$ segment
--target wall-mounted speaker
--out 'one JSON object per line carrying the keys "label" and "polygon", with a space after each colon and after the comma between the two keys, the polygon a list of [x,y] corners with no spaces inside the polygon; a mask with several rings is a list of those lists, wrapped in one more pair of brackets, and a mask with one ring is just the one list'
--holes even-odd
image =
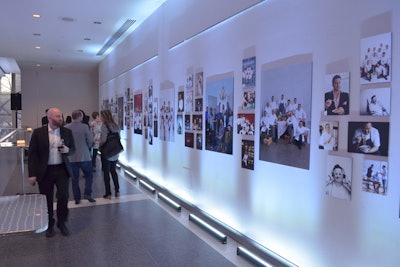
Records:
{"label": "wall-mounted speaker", "polygon": [[22,109],[21,100],[21,93],[12,93],[11,96],[11,110],[20,110]]}

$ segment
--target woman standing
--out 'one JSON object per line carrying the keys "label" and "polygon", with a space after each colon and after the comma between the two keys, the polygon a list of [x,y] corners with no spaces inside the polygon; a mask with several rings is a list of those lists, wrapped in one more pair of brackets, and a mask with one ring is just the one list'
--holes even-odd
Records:
{"label": "woman standing", "polygon": [[103,123],[98,112],[97,113],[96,111],[92,113],[92,117],[93,119],[90,123],[90,129],[93,136],[93,144],[92,163],[93,170],[95,173],[96,169],[96,160],[100,143],[101,141],[101,135],[102,127]]}
{"label": "woman standing", "polygon": [[[101,156],[103,173],[104,173],[104,180],[106,192],[103,198],[107,199],[111,199],[110,176],[110,172],[112,177],[114,185],[115,193],[115,197],[119,197],[120,193],[119,192],[119,187],[118,176],[116,170],[116,165],[119,155],[118,154],[109,158],[105,158],[103,155]],[[110,110],[102,110],[100,113],[103,124],[101,127],[101,137],[100,146],[106,142],[108,133],[113,132],[119,132],[119,128],[113,119],[112,115]]]}

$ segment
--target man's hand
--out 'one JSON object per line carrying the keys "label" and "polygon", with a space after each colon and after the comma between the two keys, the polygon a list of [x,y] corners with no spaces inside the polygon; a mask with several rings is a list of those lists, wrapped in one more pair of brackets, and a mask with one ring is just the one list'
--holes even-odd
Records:
{"label": "man's hand", "polygon": [[331,111],[334,113],[340,115],[344,115],[345,113],[344,109],[342,108],[344,107],[340,107]]}
{"label": "man's hand", "polygon": [[29,177],[28,180],[29,184],[31,184],[33,186],[37,185],[36,184],[37,179],[36,176],[31,176],[33,177]]}
{"label": "man's hand", "polygon": [[66,146],[64,145],[58,149],[61,154],[65,154],[69,153],[69,147]]}

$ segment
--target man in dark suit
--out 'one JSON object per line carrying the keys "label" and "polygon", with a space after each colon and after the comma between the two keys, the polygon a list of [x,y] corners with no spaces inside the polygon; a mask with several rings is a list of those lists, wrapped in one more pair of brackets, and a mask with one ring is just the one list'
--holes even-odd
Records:
{"label": "man in dark suit", "polygon": [[341,91],[341,76],[339,75],[335,75],[332,79],[332,87],[333,87],[332,91],[325,93],[325,110],[328,116],[329,115],[348,115],[349,113],[349,109],[350,105],[349,100],[349,94]]}
{"label": "man in dark suit", "polygon": [[57,189],[56,195],[57,199],[57,226],[65,237],[69,235],[69,231],[65,224],[68,216],[69,179],[70,175],[70,164],[68,160],[68,155],[73,154],[75,148],[73,136],[71,130],[63,127],[63,123],[62,112],[57,108],[51,108],[47,111],[48,125],[35,129],[32,134],[28,152],[28,167],[29,175],[28,182],[32,185],[38,184],[40,193],[45,195],[47,200],[48,214],[48,228],[46,231],[46,236],[51,238],[54,234],[54,227],[55,221],[53,217],[53,208],[54,184]]}

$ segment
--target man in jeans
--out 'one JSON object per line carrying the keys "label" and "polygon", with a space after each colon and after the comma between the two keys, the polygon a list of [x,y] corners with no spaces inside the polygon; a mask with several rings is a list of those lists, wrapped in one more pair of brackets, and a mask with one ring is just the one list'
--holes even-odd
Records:
{"label": "man in jeans", "polygon": [[93,138],[91,133],[89,129],[86,124],[82,123],[83,115],[80,110],[76,110],[72,112],[72,122],[65,127],[71,130],[74,138],[76,151],[73,155],[69,157],[71,164],[73,174],[72,181],[72,186],[75,204],[80,204],[81,198],[81,193],[79,185],[79,171],[82,170],[86,179],[84,193],[84,198],[91,202],[96,202],[96,200],[91,197],[93,177],[92,170],[91,154],[90,151],[93,144]]}

